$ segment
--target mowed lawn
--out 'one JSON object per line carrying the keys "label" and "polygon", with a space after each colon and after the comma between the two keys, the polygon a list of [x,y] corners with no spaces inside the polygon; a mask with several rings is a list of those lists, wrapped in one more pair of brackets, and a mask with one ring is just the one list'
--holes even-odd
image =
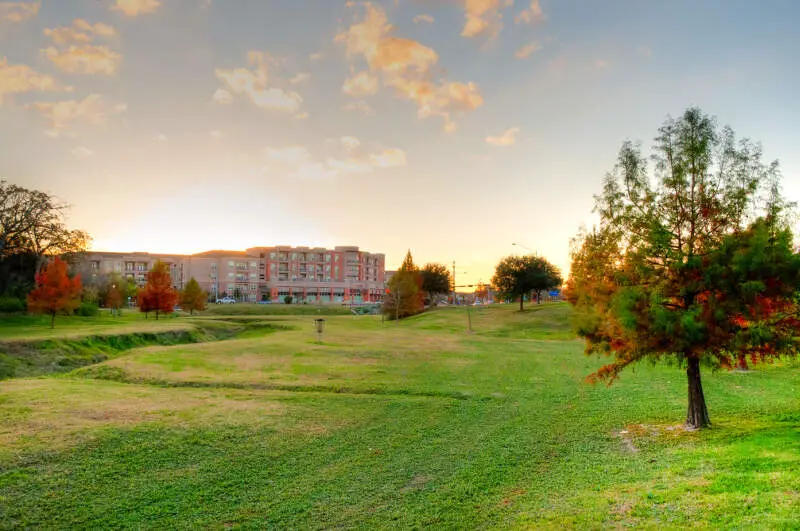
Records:
{"label": "mowed lawn", "polygon": [[[626,372],[613,387],[589,385],[583,379],[603,362],[583,355],[583,344],[571,334],[568,305],[551,303],[518,313],[513,305],[471,309],[473,333],[468,333],[465,308],[444,308],[395,324],[373,316],[329,315],[322,345],[317,343],[311,315],[235,315],[228,319],[264,319],[280,328],[253,329],[224,341],[136,349],[103,363],[58,376],[0,381],[0,527],[87,528],[122,527],[149,528],[599,528],[616,527],[797,528],[800,524],[800,364],[788,361],[748,372],[704,372],[704,385],[714,428],[698,433],[681,429],[686,407],[685,372],[675,367],[642,365]],[[213,316],[172,320],[185,326],[225,317],[217,307]]]}

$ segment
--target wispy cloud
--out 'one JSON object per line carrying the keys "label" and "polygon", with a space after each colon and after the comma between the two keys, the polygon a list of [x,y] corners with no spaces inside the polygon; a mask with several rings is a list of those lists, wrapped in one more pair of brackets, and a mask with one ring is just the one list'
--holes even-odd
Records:
{"label": "wispy cloud", "polygon": [[489,136],[485,138],[485,141],[491,145],[500,147],[504,147],[513,146],[516,141],[516,136],[520,129],[519,127],[512,127],[503,132],[500,136]]}
{"label": "wispy cloud", "polygon": [[336,41],[346,44],[346,52],[351,59],[362,58],[374,74],[380,75],[383,85],[392,89],[395,96],[416,102],[419,117],[440,116],[444,121],[445,130],[452,131],[456,127],[451,115],[455,113],[473,110],[484,103],[477,84],[441,81],[437,83],[432,80],[433,70],[437,65],[439,57],[434,50],[414,40],[394,36],[394,27],[389,24],[384,10],[378,5],[366,3],[365,8],[366,12],[363,20],[351,26],[336,37]]}
{"label": "wispy cloud", "polygon": [[134,17],[144,14],[149,14],[153,13],[161,6],[161,2],[158,0],[116,0],[115,4],[112,9],[122,12],[125,16]]}
{"label": "wispy cloud", "polygon": [[465,0],[465,23],[461,35],[468,38],[479,37],[485,37],[492,38],[496,37],[503,28],[502,15],[502,10],[513,5],[513,0]]}
{"label": "wispy cloud", "polygon": [[433,16],[426,14],[421,14],[414,17],[413,16],[413,21],[415,24],[419,24],[423,23],[428,24],[432,24],[435,20]]}
{"label": "wispy cloud", "polygon": [[516,23],[523,23],[527,24],[540,22],[544,20],[544,15],[540,5],[540,0],[531,0],[530,7],[519,13],[515,20]]}
{"label": "wispy cloud", "polygon": [[518,49],[514,54],[516,58],[521,59],[526,58],[535,52],[542,49],[542,46],[537,42],[533,42]]}
{"label": "wispy cloud", "polygon": [[98,46],[88,45],[86,46],[71,46],[62,50],[51,46],[41,51],[42,55],[60,69],[69,73],[92,74],[100,74],[111,75],[115,73],[123,57],[105,46]]}
{"label": "wispy cloud", "polygon": [[228,91],[224,89],[217,89],[212,96],[212,102],[216,104],[225,105],[230,104],[233,100],[232,94]]}
{"label": "wispy cloud", "polygon": [[291,145],[280,148],[269,147],[264,150],[266,161],[265,171],[269,174],[295,179],[328,179],[342,176],[371,173],[377,170],[407,165],[407,157],[405,151],[395,148],[378,147],[371,150],[367,149],[360,140],[352,136],[345,136],[335,140],[331,139],[332,146],[340,146],[341,156],[314,157],[305,146]]}
{"label": "wispy cloud", "polygon": [[268,69],[267,64],[270,60],[269,55],[261,52],[250,52],[248,56],[250,63],[256,66],[253,70],[241,67],[232,69],[217,69],[215,73],[218,79],[224,82],[231,92],[226,91],[222,93],[218,91],[214,94],[221,99],[218,103],[222,103],[227,97],[225,92],[246,95],[251,102],[261,109],[276,110],[291,113],[297,112],[303,101],[302,97],[295,92],[287,91],[280,88],[268,86]]}
{"label": "wispy cloud", "polygon": [[372,116],[375,114],[375,110],[364,100],[358,100],[354,101],[351,101],[342,106],[342,109],[347,111],[354,112],[361,114],[364,116]]}
{"label": "wispy cloud", "polygon": [[312,61],[318,61],[323,59],[324,57],[324,53],[320,52],[316,52],[309,55],[309,59]]}
{"label": "wispy cloud", "polygon": [[111,26],[101,22],[92,24],[82,19],[76,19],[71,26],[65,26],[44,30],[44,34],[52,39],[54,43],[58,45],[77,44],[86,44],[92,42],[96,36],[105,37],[112,37],[116,35],[115,29]]}
{"label": "wispy cloud", "polygon": [[80,146],[72,149],[71,154],[77,157],[82,158],[86,158],[91,156],[95,153],[88,148],[84,146]]}
{"label": "wispy cloud", "polygon": [[40,73],[34,70],[30,66],[20,64],[14,65],[9,64],[5,57],[0,57],[0,105],[2,105],[5,96],[30,92],[48,92],[64,90],[69,92],[72,88],[66,87],[62,88],[52,76]]}
{"label": "wispy cloud", "polygon": [[0,2],[0,20],[13,23],[19,23],[23,21],[36,16],[40,10],[41,2]]}
{"label": "wispy cloud", "polygon": [[152,138],[153,142],[157,144],[164,144],[168,142],[168,138],[165,134],[161,133],[159,133]]}
{"label": "wispy cloud", "polygon": [[292,84],[298,84],[307,81],[311,79],[311,74],[306,72],[302,72],[297,74],[293,77],[289,79],[289,83]]}
{"label": "wispy cloud", "polygon": [[34,102],[26,107],[37,111],[46,119],[49,127],[54,130],[64,129],[76,124],[102,125],[108,122],[110,118],[127,110],[126,104],[109,100],[98,94],[91,94],[82,100],[65,100],[53,102]]}
{"label": "wispy cloud", "polygon": [[373,95],[378,91],[378,79],[368,71],[363,71],[353,75],[345,80],[342,89],[344,93],[354,97],[363,97]]}
{"label": "wispy cloud", "polygon": [[641,57],[648,58],[652,57],[653,53],[651,48],[647,47],[649,46],[642,45],[637,48],[636,53],[637,55]]}
{"label": "wispy cloud", "polygon": [[603,69],[607,68],[610,64],[607,60],[603,59],[599,59],[594,62],[594,64],[595,68],[599,69]]}

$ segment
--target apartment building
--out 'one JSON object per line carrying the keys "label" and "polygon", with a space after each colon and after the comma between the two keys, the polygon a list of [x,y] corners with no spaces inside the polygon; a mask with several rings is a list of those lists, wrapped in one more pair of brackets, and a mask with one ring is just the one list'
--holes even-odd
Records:
{"label": "apartment building", "polygon": [[385,258],[383,254],[365,252],[354,246],[340,246],[333,249],[301,247],[276,246],[272,247],[256,247],[241,251],[216,250],[190,255],[174,255],[139,253],[92,252],[87,255],[88,267],[95,275],[115,273],[131,278],[140,286],[144,285],[147,273],[158,259],[170,266],[174,288],[179,289],[193,276],[212,299],[228,295],[242,301],[254,302],[264,300],[282,302],[286,296],[292,296],[295,302],[322,303],[348,303],[379,302],[383,298]]}

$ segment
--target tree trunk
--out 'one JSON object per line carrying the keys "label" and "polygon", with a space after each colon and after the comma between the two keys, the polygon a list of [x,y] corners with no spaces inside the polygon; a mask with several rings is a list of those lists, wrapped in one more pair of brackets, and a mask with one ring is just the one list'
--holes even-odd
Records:
{"label": "tree trunk", "polygon": [[520,310],[521,312],[524,311],[524,305],[523,307],[524,301],[524,294],[521,294],[520,297]]}
{"label": "tree trunk", "polygon": [[156,315],[156,320],[160,319],[159,318],[159,312],[157,309],[155,313]]}
{"label": "tree trunk", "polygon": [[54,312],[52,313],[51,314],[51,329],[54,328],[54,322],[56,313]]}
{"label": "tree trunk", "polygon": [[749,365],[748,367],[747,359],[745,354],[740,354],[738,355],[737,364],[737,368],[738,370],[747,371],[749,370]]}
{"label": "tree trunk", "polygon": [[697,429],[710,426],[710,421],[702,387],[700,369],[700,361],[698,357],[694,356],[689,356],[687,369],[688,385],[688,404],[686,425],[691,428]]}

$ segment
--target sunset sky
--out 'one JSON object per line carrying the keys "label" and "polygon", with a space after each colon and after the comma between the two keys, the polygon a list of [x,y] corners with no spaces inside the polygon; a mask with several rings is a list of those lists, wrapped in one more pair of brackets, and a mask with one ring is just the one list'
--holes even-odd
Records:
{"label": "sunset sky", "polygon": [[499,257],[525,251],[511,242],[530,247],[567,271],[569,240],[583,224],[592,224],[592,200],[624,139],[642,140],[648,147],[663,119],[696,104],[742,135],[763,143],[767,159],[781,159],[787,196],[800,200],[800,59],[800,2],[725,0],[604,0],[387,0],[368,3],[325,0],[46,0],[39,2],[0,2],[0,179],[50,192],[73,205],[68,224],[91,232],[94,250],[186,253],[279,244],[319,246],[352,245],[387,254],[387,268],[397,267],[409,247],[418,263],[458,261],[458,282],[488,281]]}

